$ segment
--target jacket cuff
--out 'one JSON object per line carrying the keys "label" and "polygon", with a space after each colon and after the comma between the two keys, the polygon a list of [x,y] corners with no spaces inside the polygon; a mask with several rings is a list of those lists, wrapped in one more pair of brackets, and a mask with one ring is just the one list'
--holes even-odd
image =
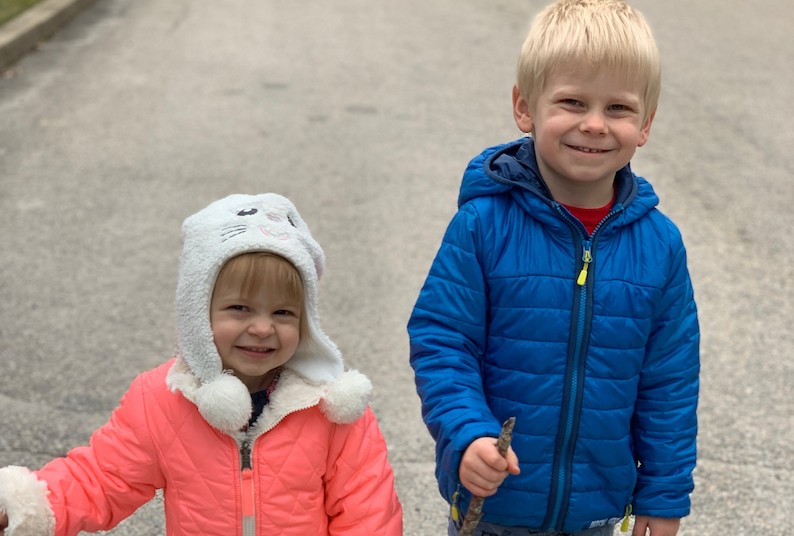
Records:
{"label": "jacket cuff", "polygon": [[49,492],[46,483],[37,479],[36,475],[25,467],[9,466],[0,469],[0,510],[7,514],[9,525],[5,532],[6,536],[53,536],[55,531],[55,518],[47,497]]}

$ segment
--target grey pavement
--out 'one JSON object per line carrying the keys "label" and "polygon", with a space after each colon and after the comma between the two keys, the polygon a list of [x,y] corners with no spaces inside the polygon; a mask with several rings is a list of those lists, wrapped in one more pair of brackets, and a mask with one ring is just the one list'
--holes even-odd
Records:
{"label": "grey pavement", "polygon": [[[211,201],[232,192],[279,192],[291,197],[326,250],[328,267],[321,289],[322,323],[343,351],[348,365],[366,372],[375,385],[374,407],[387,440],[405,513],[406,536],[444,535],[446,509],[434,486],[432,442],[422,424],[407,355],[405,323],[455,204],[460,176],[469,158],[486,146],[520,136],[510,114],[510,92],[515,61],[530,18],[545,2],[442,0],[291,2],[100,0],[0,76],[0,463],[37,466],[83,442],[103,423],[134,376],[166,359],[173,350],[173,301],[182,219]],[[692,515],[684,520],[680,535],[787,535],[794,506],[794,359],[794,307],[793,158],[794,4],[777,0],[634,1],[654,26],[664,62],[663,96],[649,143],[634,159],[634,169],[652,181],[666,211],[683,229],[701,316],[703,361],[699,456]],[[114,536],[162,534],[162,505],[155,500],[111,532]]]}

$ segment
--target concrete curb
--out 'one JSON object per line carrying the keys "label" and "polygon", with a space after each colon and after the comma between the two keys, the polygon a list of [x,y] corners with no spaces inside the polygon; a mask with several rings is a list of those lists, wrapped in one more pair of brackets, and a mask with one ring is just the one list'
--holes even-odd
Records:
{"label": "concrete curb", "polygon": [[6,23],[0,27],[0,72],[18,60],[38,43],[48,38],[75,16],[97,0],[44,0]]}

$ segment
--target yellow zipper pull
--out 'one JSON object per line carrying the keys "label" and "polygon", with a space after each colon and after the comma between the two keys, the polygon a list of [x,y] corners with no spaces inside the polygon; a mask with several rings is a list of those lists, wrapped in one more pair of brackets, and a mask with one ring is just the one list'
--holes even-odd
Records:
{"label": "yellow zipper pull", "polygon": [[460,519],[460,515],[459,510],[457,506],[459,491],[455,491],[452,496],[451,513],[451,517],[453,522],[457,523]]}
{"label": "yellow zipper pull", "polygon": [[627,533],[629,529],[629,521],[632,511],[632,505],[630,504],[626,506],[625,513],[624,517],[621,524],[620,531],[624,533]]}
{"label": "yellow zipper pull", "polygon": [[592,260],[592,258],[589,244],[586,245],[584,250],[582,259],[584,263],[580,273],[577,279],[577,284],[580,286],[584,286],[587,278],[589,265]]}

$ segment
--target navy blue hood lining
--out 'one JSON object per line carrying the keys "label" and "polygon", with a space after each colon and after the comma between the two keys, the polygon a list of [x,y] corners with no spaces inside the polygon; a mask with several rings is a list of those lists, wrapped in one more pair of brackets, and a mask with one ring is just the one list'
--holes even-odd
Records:
{"label": "navy blue hood lining", "polygon": [[[550,192],[538,169],[534,146],[534,140],[529,136],[501,146],[484,158],[482,171],[486,177],[499,184],[508,187],[497,190],[504,191],[514,188],[520,188],[533,192],[550,204],[554,202]],[[615,189],[616,193],[615,204],[627,205],[637,196],[638,186],[629,164],[616,172],[615,183]],[[483,191],[481,194],[495,193]],[[470,199],[478,195],[471,195]]]}

